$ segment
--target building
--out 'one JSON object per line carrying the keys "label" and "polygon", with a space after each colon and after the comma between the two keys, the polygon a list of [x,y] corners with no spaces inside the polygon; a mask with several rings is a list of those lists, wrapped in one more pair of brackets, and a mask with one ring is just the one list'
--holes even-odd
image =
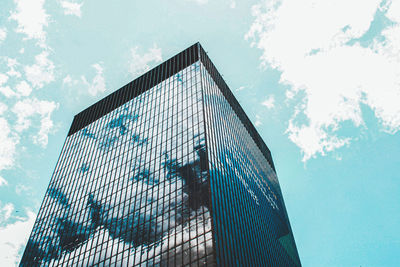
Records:
{"label": "building", "polygon": [[270,152],[199,43],[197,43],[76,115],[73,121],[19,266],[255,266],[301,266]]}

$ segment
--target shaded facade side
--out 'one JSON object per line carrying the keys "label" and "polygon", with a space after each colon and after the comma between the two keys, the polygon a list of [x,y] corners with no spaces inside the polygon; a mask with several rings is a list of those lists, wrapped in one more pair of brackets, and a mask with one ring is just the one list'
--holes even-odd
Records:
{"label": "shaded facade side", "polygon": [[[208,155],[209,160],[213,226],[217,261],[218,266],[300,266],[300,262],[275,171],[261,150],[260,146],[249,132],[249,126],[246,127],[236,111],[239,107],[233,107],[237,103],[226,98],[234,96],[229,92],[223,92],[226,88],[220,88],[214,79],[220,78],[218,73],[211,75],[210,71],[216,71],[214,67],[201,64],[202,74],[202,84],[205,101],[205,119]],[[204,64],[213,64],[207,60]]]}

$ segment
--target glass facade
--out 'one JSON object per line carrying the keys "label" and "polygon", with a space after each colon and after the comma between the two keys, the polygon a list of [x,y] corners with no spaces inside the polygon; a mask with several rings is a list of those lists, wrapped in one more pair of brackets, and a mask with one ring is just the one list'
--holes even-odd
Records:
{"label": "glass facade", "polygon": [[[241,109],[236,102],[229,102],[233,96],[227,88],[219,87],[215,80],[223,82],[218,73],[211,73],[216,70],[212,66],[207,68],[202,66],[202,82],[204,90],[205,100],[206,123],[212,204],[212,215],[215,228],[216,256],[218,266],[300,266],[300,263],[284,205],[277,177],[272,165],[272,158],[269,162],[263,154],[237,114],[234,109]],[[214,78],[209,74],[214,74]]]}
{"label": "glass facade", "polygon": [[76,116],[64,145],[19,266],[300,266],[296,249],[269,150],[249,123],[240,107],[234,105],[228,91],[221,89],[222,80],[199,44],[197,43],[129,84],[85,110]]}

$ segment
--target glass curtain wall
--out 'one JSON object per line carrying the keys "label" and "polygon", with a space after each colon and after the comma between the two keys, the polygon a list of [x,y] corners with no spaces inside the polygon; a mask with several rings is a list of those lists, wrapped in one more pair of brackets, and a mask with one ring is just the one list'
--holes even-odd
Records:
{"label": "glass curtain wall", "polygon": [[258,134],[202,48],[198,43],[163,63],[126,86],[101,100],[76,116],[64,145],[24,253],[20,266],[301,266],[270,152]]}
{"label": "glass curtain wall", "polygon": [[67,138],[22,259],[20,266],[197,266],[212,265],[214,261],[208,186],[208,177],[199,61],[198,61],[95,121]]}
{"label": "glass curtain wall", "polygon": [[232,96],[230,92],[224,93],[214,80],[203,64],[201,64],[202,76],[202,81],[205,97],[206,131],[209,162],[212,203],[212,208],[217,266],[300,266],[297,253],[276,175],[274,170],[253,139],[232,107],[233,103],[228,101],[227,97]]}

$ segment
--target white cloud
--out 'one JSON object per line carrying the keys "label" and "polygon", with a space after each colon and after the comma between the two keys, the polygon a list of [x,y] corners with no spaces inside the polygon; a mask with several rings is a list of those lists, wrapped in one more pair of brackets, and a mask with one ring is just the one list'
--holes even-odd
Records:
{"label": "white cloud", "polygon": [[77,3],[66,1],[61,1],[60,3],[62,8],[64,9],[64,14],[67,15],[74,15],[78,17],[81,17],[81,8],[83,4],[84,3]]}
{"label": "white cloud", "polygon": [[0,87],[0,93],[1,93],[8,98],[13,97],[11,96],[16,96],[16,93],[8,86],[4,86],[6,87]]}
{"label": "white cloud", "polygon": [[[1,128],[0,135],[0,171],[6,169],[7,169],[13,166],[16,152],[16,146],[18,142],[18,137],[14,134],[12,133],[9,125],[6,119],[0,117],[0,130]],[[4,185],[4,178],[2,178],[3,183]],[[4,110],[4,106],[2,109]]]}
{"label": "white cloud", "polygon": [[48,59],[49,53],[46,51],[42,51],[39,55],[35,56],[35,62],[33,65],[29,66],[25,66],[24,69],[26,76],[27,80],[34,86],[32,87],[40,88],[47,84],[55,80],[54,73],[54,67],[55,69],[53,62]]}
{"label": "white cloud", "polygon": [[0,187],[4,185],[8,185],[8,184],[7,180],[0,176]]}
{"label": "white cloud", "polygon": [[7,34],[7,30],[4,28],[0,28],[0,43],[4,41],[6,38]]}
{"label": "white cloud", "polygon": [[[40,124],[40,129],[37,135],[35,136],[34,137],[34,143],[37,144],[41,145],[42,147],[46,147],[48,143],[48,134],[50,133],[54,126],[54,124],[50,117],[50,115],[45,115],[47,116],[42,116]],[[50,108],[54,109],[58,108],[58,105],[54,105],[56,104],[53,102],[49,103],[53,105],[50,106]],[[47,114],[51,114],[50,112]]]}
{"label": "white cloud", "polygon": [[294,125],[292,121],[290,121],[289,126],[286,132],[289,134],[289,139],[298,146],[302,150],[304,157],[304,161],[308,160],[311,157],[318,153],[324,156],[326,152],[329,152],[344,145],[349,143],[350,138],[340,139],[336,136],[331,136],[327,134],[325,130],[318,126],[314,125],[306,125],[298,126]]}
{"label": "white cloud", "polygon": [[11,89],[10,86],[6,85],[7,82],[9,78],[9,76],[16,76],[20,78],[21,74],[15,70],[14,66],[18,64],[15,60],[8,58],[8,65],[10,69],[7,73],[7,75],[5,74],[0,73],[0,91],[5,97],[9,98],[13,96],[27,96],[31,93],[32,89],[29,84],[25,81],[20,81],[15,87],[16,91]]}
{"label": "white cloud", "polygon": [[154,45],[152,48],[148,49],[148,52],[142,55],[139,55],[137,51],[138,47],[137,46],[131,49],[131,58],[129,62],[129,72],[134,76],[138,76],[144,73],[150,69],[150,66],[154,64],[162,61],[162,53],[161,49],[156,46],[158,45]]}
{"label": "white cloud", "polygon": [[40,125],[38,133],[33,138],[34,143],[38,144],[44,147],[48,144],[48,135],[53,128],[54,124],[51,119],[51,115],[54,110],[58,108],[58,104],[52,101],[39,100],[35,98],[31,99],[25,99],[17,102],[12,109],[12,112],[16,114],[17,118],[17,122],[15,126],[16,131],[21,132],[29,128],[32,122],[31,117],[36,114],[40,115]]}
{"label": "white cloud", "polygon": [[[0,208],[0,225],[7,221],[11,216],[11,215],[14,210],[14,205],[12,203],[8,203],[1,207]],[[0,204],[1,206],[1,201]]]}
{"label": "white cloud", "polygon": [[0,73],[0,93],[1,93],[8,98],[16,95],[14,91],[7,85],[5,85],[7,82],[9,78],[7,75]]}
{"label": "white cloud", "polygon": [[270,95],[266,100],[261,103],[264,106],[268,109],[270,109],[274,108],[275,104],[275,99],[273,95]]}
{"label": "white cloud", "polygon": [[63,85],[64,84],[70,85],[72,83],[72,79],[70,75],[66,75],[68,76],[64,77],[63,81]]}
{"label": "white cloud", "polygon": [[17,266],[20,260],[21,256],[21,250],[26,244],[35,221],[36,215],[31,211],[27,211],[27,218],[19,218],[16,222],[12,223],[0,228],[0,237],[1,235],[0,244],[0,259],[1,265],[6,267],[11,266]]}
{"label": "white cloud", "polygon": [[27,193],[27,192],[31,191],[33,189],[29,186],[27,186],[23,184],[17,184],[15,188],[15,192],[19,195],[21,195],[23,192],[26,197]]}
{"label": "white cloud", "polygon": [[208,3],[208,0],[188,0],[194,2],[195,2],[200,5],[203,5]]}
{"label": "white cloud", "polygon": [[16,90],[19,95],[24,96],[29,96],[32,91],[32,89],[30,85],[25,81],[20,81],[16,86]]}
{"label": "white cloud", "polygon": [[245,86],[241,86],[235,90],[236,92],[241,91],[245,89]]}
{"label": "white cloud", "polygon": [[33,104],[30,99],[27,99],[23,101],[18,101],[13,108],[12,111],[16,114],[17,118],[17,122],[15,126],[16,131],[21,132],[27,129],[31,126],[31,122],[30,117],[36,113],[36,108]]}
{"label": "white cloud", "polygon": [[8,109],[7,105],[3,104],[5,103],[0,102],[0,115],[1,115]]}
{"label": "white cloud", "polygon": [[387,5],[383,8],[388,9],[386,15],[389,19],[398,23],[400,23],[400,16],[399,18],[400,12],[400,2],[398,1],[389,0],[388,2],[387,0]]}
{"label": "white cloud", "polygon": [[15,20],[18,25],[16,29],[16,32],[25,34],[27,39],[34,39],[38,40],[40,45],[43,46],[46,38],[46,34],[43,27],[48,26],[49,16],[43,7],[45,0],[13,0],[16,5],[16,11],[11,12],[10,19]]}
{"label": "white cloud", "polygon": [[[304,96],[301,105],[297,105],[287,131],[289,138],[303,151],[304,161],[319,154],[324,154],[349,143],[353,136],[338,136],[337,132],[343,121],[350,121],[357,127],[364,123],[360,107],[361,103],[370,106],[386,131],[393,132],[400,130],[400,72],[400,11],[399,2],[390,2],[384,7],[380,7],[380,0],[363,0],[349,1],[343,0],[332,2],[306,0],[308,1],[283,0],[285,1],[266,1],[259,5],[253,6],[252,10],[255,20],[246,36],[247,39],[254,40],[252,44],[263,51],[261,61],[263,66],[270,66],[282,72],[280,82],[291,87],[286,93],[287,98],[292,98],[296,95]],[[383,29],[381,33],[385,38],[376,38],[366,45],[358,41],[369,29],[377,11],[384,12],[395,23]]]}
{"label": "white cloud", "polygon": [[230,4],[230,8],[234,9],[235,7],[236,9],[236,2],[235,1],[231,1]]}
{"label": "white cloud", "polygon": [[15,70],[15,67],[19,64],[16,59],[11,58],[7,58],[7,66],[9,67],[9,71],[6,74],[12,77],[12,76],[19,77],[17,78],[21,77],[21,73]]}
{"label": "white cloud", "polygon": [[[88,85],[88,93],[93,96],[97,95],[98,93],[102,93],[106,91],[105,79],[103,75],[103,68],[100,63],[97,63],[92,65],[96,72],[96,74],[93,79],[90,83],[88,82],[85,76],[81,76],[82,81],[87,87]],[[74,83],[69,75],[68,76],[64,78],[63,82],[67,84]]]}
{"label": "white cloud", "polygon": [[7,82],[8,80],[8,76],[4,74],[0,73],[0,86],[1,86]]}
{"label": "white cloud", "polygon": [[262,125],[261,118],[259,115],[256,115],[256,119],[254,125],[255,123],[256,128],[257,127]]}
{"label": "white cloud", "polygon": [[68,75],[64,77],[63,80],[63,85],[66,85],[70,86],[75,85],[79,82],[77,80],[73,80],[71,76],[69,75]]}

